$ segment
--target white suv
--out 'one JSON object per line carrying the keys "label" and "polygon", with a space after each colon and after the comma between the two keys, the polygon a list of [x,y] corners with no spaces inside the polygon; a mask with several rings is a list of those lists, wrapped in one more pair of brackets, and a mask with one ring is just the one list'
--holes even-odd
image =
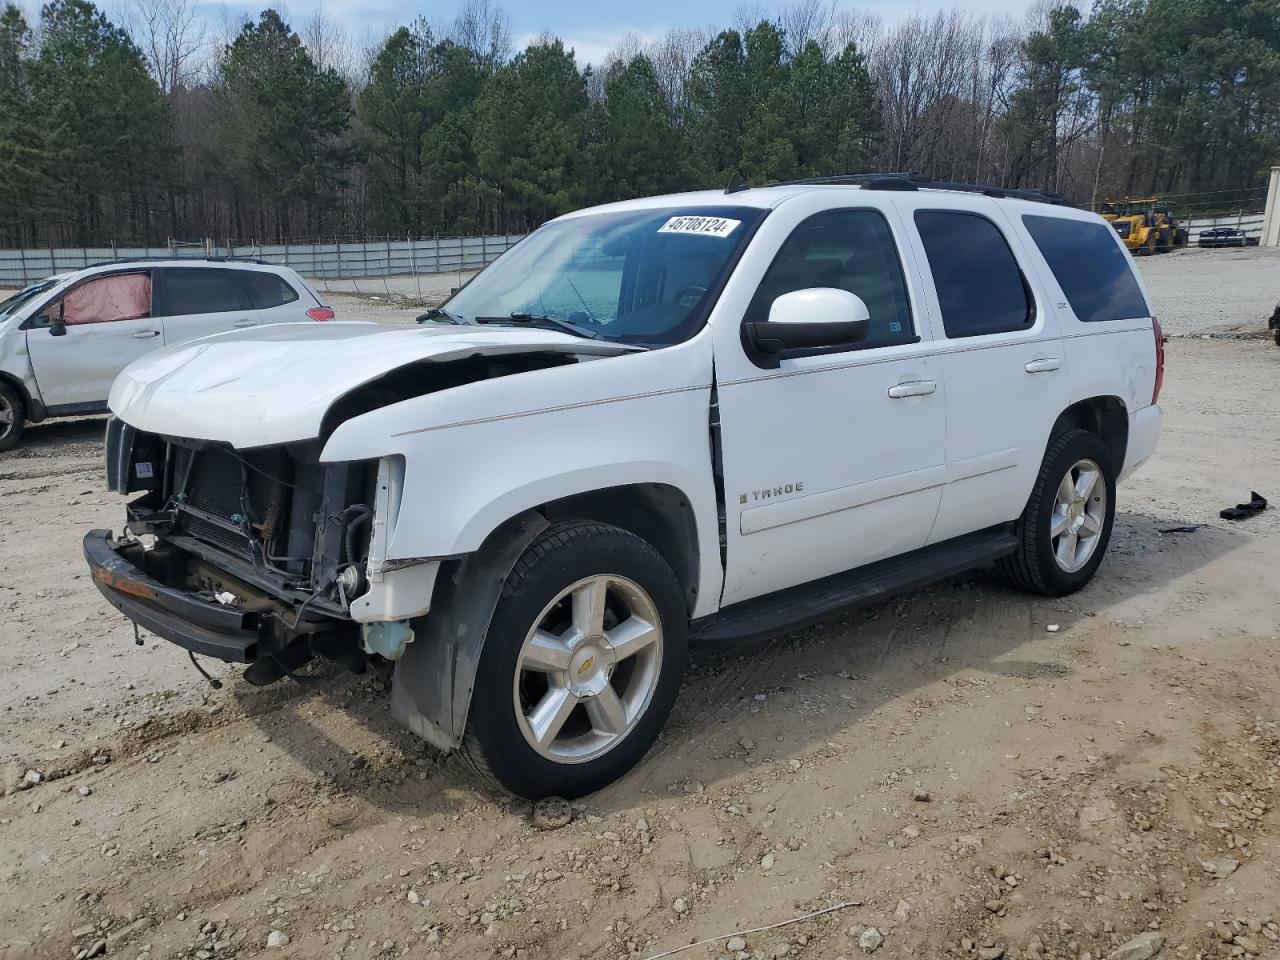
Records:
{"label": "white suv", "polygon": [[333,312],[293,270],[260,262],[184,259],[174,260],[115,261],[44,279],[0,302],[0,452],[19,442],[26,422],[106,411],[107,394],[115,377],[128,363],[158,348],[229,330],[284,322],[333,320]]}
{"label": "white suv", "polygon": [[1055,597],[1083,588],[1103,560],[1116,508],[1116,484],[1154,452],[1161,422],[1162,337],[1124,244],[1101,217],[1023,194],[886,176],[650,198],[581,211],[545,224],[411,330],[339,324],[231,334],[167,350],[130,366],[113,387],[106,457],[111,489],[136,493],[122,538],[100,529],[85,536],[85,554],[101,593],[136,624],[193,652],[249,664],[245,679],[260,685],[293,673],[317,655],[359,670],[371,660],[394,663],[392,713],[440,749],[460,748],[483,774],[522,796],[577,795],[602,787],[638,761],[661,731],[680,685],[688,644],[770,633],[991,562],[1017,587]]}

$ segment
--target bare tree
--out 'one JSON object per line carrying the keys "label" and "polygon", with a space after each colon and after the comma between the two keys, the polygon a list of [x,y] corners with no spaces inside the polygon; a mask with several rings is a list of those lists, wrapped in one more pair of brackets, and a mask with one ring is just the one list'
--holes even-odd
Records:
{"label": "bare tree", "polygon": [[450,38],[459,45],[473,52],[479,61],[490,70],[495,70],[511,56],[512,43],[509,18],[501,7],[490,0],[466,0],[449,33]]}
{"label": "bare tree", "polygon": [[322,70],[331,69],[344,79],[353,89],[362,86],[367,73],[364,53],[360,46],[354,42],[348,32],[319,8],[305,23],[299,34],[304,45],[318,68]]}
{"label": "bare tree", "polygon": [[206,28],[196,9],[195,0],[129,0],[122,11],[126,27],[143,52],[159,86],[166,95],[171,95],[177,90],[190,84],[202,65],[201,61],[207,52]]}
{"label": "bare tree", "polygon": [[825,51],[829,51],[832,44],[832,36],[836,28],[838,11],[837,0],[795,0],[782,8],[778,18],[778,23],[784,33],[788,55],[795,56],[811,41],[815,42]]}

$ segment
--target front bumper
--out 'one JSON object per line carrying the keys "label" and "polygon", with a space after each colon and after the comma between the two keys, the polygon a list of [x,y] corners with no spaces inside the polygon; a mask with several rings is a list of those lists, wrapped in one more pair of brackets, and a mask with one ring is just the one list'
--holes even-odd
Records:
{"label": "front bumper", "polygon": [[92,530],[83,539],[83,550],[95,584],[106,599],[126,617],[148,631],[192,652],[232,662],[251,663],[257,658],[257,646],[260,634],[259,614],[203,599],[192,592],[168,586],[148,574],[138,563],[145,563],[145,552],[139,544],[119,544],[108,530]]}

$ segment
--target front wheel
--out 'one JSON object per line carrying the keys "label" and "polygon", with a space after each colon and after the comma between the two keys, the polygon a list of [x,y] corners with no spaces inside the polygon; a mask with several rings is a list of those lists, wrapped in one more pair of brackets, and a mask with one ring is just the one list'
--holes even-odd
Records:
{"label": "front wheel", "polygon": [[621,776],[641,759],[656,739],[673,706],[685,666],[687,618],[681,587],[668,564],[648,542],[620,528],[589,521],[574,521],[551,526],[527,548],[504,584],[482,653],[462,751],[474,769],[487,780],[529,800],[555,795],[571,798],[595,791]]}
{"label": "front wheel", "polygon": [[18,443],[24,431],[26,416],[26,410],[20,395],[9,385],[0,381],[0,452],[10,449]]}
{"label": "front wheel", "polygon": [[1093,577],[1105,554],[1113,526],[1115,506],[1115,475],[1107,448],[1098,434],[1073,428],[1051,440],[1027,506],[1017,524],[1018,546],[1014,553],[1000,561],[999,568],[1005,578],[1020,589],[1049,596],[1061,596],[1080,590]]}

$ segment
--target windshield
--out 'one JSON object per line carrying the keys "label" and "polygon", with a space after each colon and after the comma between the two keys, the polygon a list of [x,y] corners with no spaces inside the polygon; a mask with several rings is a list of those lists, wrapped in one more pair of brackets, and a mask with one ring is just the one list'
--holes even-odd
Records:
{"label": "windshield", "polygon": [[701,328],[722,280],[765,210],[746,207],[690,207],[592,214],[548,224],[531,234],[481,273],[445,304],[442,311],[459,322],[541,323],[599,339],[654,346],[681,342]]}
{"label": "windshield", "polygon": [[54,278],[49,278],[27,287],[0,302],[0,320],[11,315],[34,298],[55,286],[58,281]]}

